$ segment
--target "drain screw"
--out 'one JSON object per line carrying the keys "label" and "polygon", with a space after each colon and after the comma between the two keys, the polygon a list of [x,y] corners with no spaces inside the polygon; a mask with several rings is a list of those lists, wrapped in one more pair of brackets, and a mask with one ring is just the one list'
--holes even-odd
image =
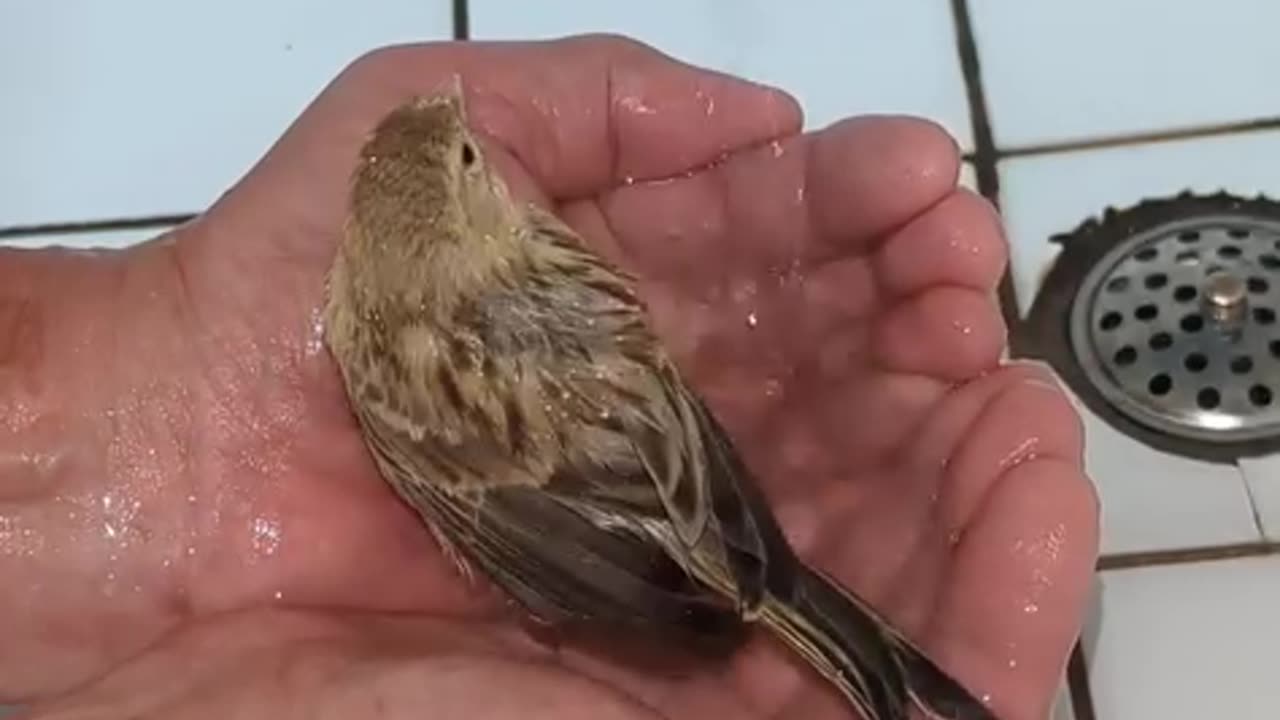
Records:
{"label": "drain screw", "polygon": [[1218,271],[1209,275],[1203,295],[1206,314],[1223,330],[1230,331],[1239,329],[1246,315],[1248,302],[1247,297],[1248,289],[1245,281],[1233,273],[1225,271]]}

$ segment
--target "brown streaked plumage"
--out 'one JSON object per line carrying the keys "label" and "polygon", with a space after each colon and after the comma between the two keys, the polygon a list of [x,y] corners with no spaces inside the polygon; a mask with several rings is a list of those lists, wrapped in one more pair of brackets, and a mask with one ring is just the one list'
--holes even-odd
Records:
{"label": "brown streaked plumage", "polygon": [[995,716],[854,595],[802,563],[787,544],[753,479],[715,418],[685,382],[654,336],[631,278],[590,251],[568,227],[544,210],[514,202],[468,129],[460,88],[396,107],[377,127],[361,152],[353,180],[351,216],[329,279],[325,338],[342,372],[352,406],[381,474],[418,513],[465,572],[481,571],[543,622],[599,622],[604,630],[628,628],[694,645],[738,638],[748,622],[764,626],[807,661],[871,720],[905,719],[912,701],[939,717],[972,720]]}

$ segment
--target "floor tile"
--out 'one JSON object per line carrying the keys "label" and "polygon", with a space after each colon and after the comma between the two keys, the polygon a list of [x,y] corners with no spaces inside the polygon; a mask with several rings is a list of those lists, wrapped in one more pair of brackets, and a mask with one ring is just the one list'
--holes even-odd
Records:
{"label": "floor tile", "polygon": [[844,116],[872,112],[908,113],[933,118],[947,128],[967,148],[971,143],[967,104],[955,46],[953,23],[948,3],[882,2],[875,0],[792,0],[781,13],[773,0],[741,0],[727,13],[722,5],[661,0],[645,3],[585,3],[574,0],[545,0],[535,3],[513,3],[506,0],[470,0],[471,36],[478,39],[544,38],[590,32],[624,33],[686,61],[779,86],[796,95],[805,108],[808,128],[820,127]]}
{"label": "floor tile", "polygon": [[[1011,268],[1021,312],[1025,313],[1058,248],[1047,241],[1051,235],[1071,229],[1110,206],[1126,207],[1145,198],[1167,196],[1188,189],[1208,193],[1222,189],[1250,196],[1262,191],[1280,196],[1280,177],[1255,159],[1280,152],[1280,133],[1271,132],[1008,160],[1001,163],[1001,206],[1011,244]],[[1081,406],[1086,425],[1088,466],[1103,500],[1102,552],[1110,554],[1251,541],[1259,538],[1241,473],[1235,466],[1199,462],[1157,452],[1119,432]]]}
{"label": "floor tile", "polygon": [[1280,20],[1280,4],[1270,0],[1217,0],[1213,2],[1170,2],[1166,0],[1079,0],[1051,3],[969,0],[984,86],[997,144],[1006,147],[1135,132],[1143,132],[1280,115],[1280,96],[1275,91],[1275,68],[1280,62],[1280,46],[1273,37]]}
{"label": "floor tile", "polygon": [[1280,454],[1253,458],[1240,459],[1239,465],[1249,489],[1259,524],[1266,539],[1273,542],[1280,542]]}
{"label": "floor tile", "polygon": [[1076,397],[1069,393],[1084,424],[1086,472],[1097,487],[1101,503],[1101,554],[1108,555],[1236,544],[1257,541],[1260,537],[1242,475],[1235,465],[1202,462],[1159,452],[1118,431],[1084,407]]}
{"label": "floor tile", "polygon": [[1249,196],[1262,192],[1280,198],[1280,176],[1269,162],[1259,162],[1259,158],[1280,157],[1280,132],[1271,131],[1012,159],[1000,162],[1001,208],[1011,241],[1011,266],[1021,313],[1029,308],[1034,293],[1058,251],[1048,240],[1052,234],[1071,230],[1087,218],[1099,215],[1108,206],[1126,207],[1146,198],[1172,195],[1187,189],[1207,193],[1223,190]]}
{"label": "floor tile", "polygon": [[172,3],[165,0],[62,0],[42,3],[8,3],[0,13],[0,85],[5,101],[0,123],[0,227],[201,211],[253,164],[324,85],[360,54],[384,44],[451,37],[452,19],[450,0],[380,0],[374,8],[354,0],[280,0],[273,2]]}
{"label": "floor tile", "polygon": [[1234,720],[1271,720],[1280,715],[1280,684],[1276,683],[1274,655],[1280,644],[1280,625],[1275,618],[1280,603],[1280,558],[1268,557],[1104,572],[1100,632],[1090,656],[1090,684],[1099,720],[1202,720],[1206,718],[1230,718]]}
{"label": "floor tile", "polygon": [[978,188],[975,168],[970,162],[962,162],[959,174],[958,185],[974,192],[978,192]]}
{"label": "floor tile", "polygon": [[1051,711],[1051,716],[1050,720],[1077,720],[1072,707],[1071,698],[1068,689],[1065,684],[1059,690],[1055,698],[1054,704]]}
{"label": "floor tile", "polygon": [[123,248],[153,239],[166,231],[166,227],[151,227],[149,228],[112,230],[88,232],[22,235],[0,239],[0,247],[30,248],[57,247],[68,247],[82,249],[116,249]]}

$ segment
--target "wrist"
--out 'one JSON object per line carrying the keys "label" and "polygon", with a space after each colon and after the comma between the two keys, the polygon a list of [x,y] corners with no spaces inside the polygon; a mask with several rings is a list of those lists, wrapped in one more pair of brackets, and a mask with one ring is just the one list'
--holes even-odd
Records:
{"label": "wrist", "polygon": [[171,260],[172,246],[162,242],[124,250],[88,253],[61,249],[0,251],[0,477],[0,574],[7,588],[0,601],[0,700],[43,695],[78,683],[122,657],[134,653],[177,620],[180,606],[171,602],[178,563],[155,555],[166,540],[183,532],[182,522],[146,511],[181,489],[182,473],[173,471],[185,420],[171,397],[157,391],[165,384],[163,368],[183,359],[176,318],[182,311]]}
{"label": "wrist", "polygon": [[[0,502],[19,503],[43,499],[57,492],[59,470],[63,468],[84,429],[76,422],[73,389],[87,380],[66,371],[72,357],[92,348],[93,327],[82,327],[88,319],[80,307],[89,287],[103,285],[103,276],[111,273],[114,258],[78,255],[63,249],[33,250],[0,250],[0,416],[6,419],[0,430]],[[110,324],[105,317],[99,323]]]}

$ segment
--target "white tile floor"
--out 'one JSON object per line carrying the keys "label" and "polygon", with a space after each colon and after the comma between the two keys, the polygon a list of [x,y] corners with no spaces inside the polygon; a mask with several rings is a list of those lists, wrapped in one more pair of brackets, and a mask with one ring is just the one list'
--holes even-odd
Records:
{"label": "white tile floor", "polygon": [[1146,198],[1166,196],[1188,189],[1199,192],[1215,192],[1221,189],[1246,196],[1263,192],[1280,199],[1280,177],[1269,158],[1280,159],[1280,131],[1269,131],[1009,159],[1000,162],[1001,204],[1011,243],[1011,267],[1021,312],[1025,313],[1042,278],[1056,254],[1056,247],[1046,242],[1051,234],[1072,230],[1083,220],[1100,214],[1107,206],[1126,207]]}
{"label": "white tile floor", "polygon": [[1280,61],[1280,44],[1275,43],[1274,30],[1280,20],[1280,5],[1272,0],[1216,0],[1212,2],[1170,2],[1166,0],[1078,0],[1046,3],[1005,0],[970,0],[975,35],[979,44],[985,88],[997,144],[1007,147],[1244,120],[1255,117],[1280,115],[1280,95],[1275,92],[1274,69]]}
{"label": "white tile floor", "polygon": [[1274,456],[1244,459],[1238,462],[1250,492],[1262,531],[1267,540],[1280,543],[1280,456]]}
{"label": "white tile floor", "polygon": [[879,0],[789,0],[782,11],[776,0],[739,0],[728,13],[716,2],[691,3],[680,0],[654,0],[644,3],[605,2],[585,3],[578,0],[544,0],[534,3],[515,3],[508,0],[471,0],[471,37],[478,39],[541,38],[592,32],[622,32],[687,61],[786,88],[805,105],[807,128],[818,128],[847,115],[867,113],[910,113],[936,119],[968,149],[972,144],[967,104],[955,44],[951,10],[946,2],[883,2]]}
{"label": "white tile floor", "polygon": [[1275,648],[1280,646],[1280,623],[1275,622],[1280,600],[1280,558],[1271,557],[1104,572],[1101,609],[1098,623],[1101,633],[1089,652],[1092,693],[1099,720],[1184,720],[1218,718],[1237,720],[1274,720],[1280,707],[1280,683],[1276,682]]}
{"label": "white tile floor", "polygon": [[1072,700],[1068,689],[1064,683],[1055,700],[1049,720],[1076,720],[1076,715],[1073,709]]}
{"label": "white tile floor", "polygon": [[1261,540],[1242,474],[1235,465],[1207,463],[1158,452],[1117,431],[1076,402],[1076,406],[1084,421],[1087,470],[1097,486],[1101,502],[1101,552],[1106,555],[1228,545]]}
{"label": "white tile floor", "polygon": [[347,0],[227,0],[215,3],[175,3],[164,0],[51,0],[37,3],[6,3],[0,10],[0,151],[0,227],[190,212],[202,210],[254,163],[309,101],[349,60],[381,44],[451,37],[451,0],[378,0],[372,6]]}
{"label": "white tile floor", "polygon": [[979,192],[975,170],[972,164],[968,162],[964,162],[961,166],[958,180],[958,184],[962,187],[974,192]]}
{"label": "white tile floor", "polygon": [[[1011,268],[1021,313],[1026,311],[1058,249],[1046,241],[1054,233],[1070,230],[1086,218],[1100,214],[1107,206],[1126,207],[1146,198],[1168,196],[1186,189],[1209,193],[1222,189],[1239,194],[1280,196],[1280,178],[1257,158],[1280,157],[1280,132],[1262,132],[1012,159],[1001,162],[1001,204],[1011,243]],[[1092,414],[1085,413],[1089,468],[1103,498],[1103,552],[1109,554],[1237,543],[1260,539],[1242,474],[1236,466],[1205,463],[1156,452],[1111,428]],[[1260,501],[1280,506],[1280,493],[1255,470],[1251,487]]]}
{"label": "white tile floor", "polygon": [[120,249],[156,238],[167,230],[167,227],[150,227],[146,228],[70,233],[57,233],[22,235],[0,241],[1,246],[33,249],[44,247],[67,247],[83,249]]}
{"label": "white tile floor", "polygon": [[[1268,661],[1280,638],[1271,615],[1280,592],[1280,558],[1208,562],[1104,573],[1097,637],[1089,652],[1090,683],[1099,720],[1275,717],[1280,701]],[[1174,194],[1182,190],[1280,195],[1280,183],[1263,159],[1280,157],[1280,133],[1264,132],[1007,160],[1000,165],[1001,201],[1012,245],[1011,266],[1023,313],[1057,250],[1044,241],[1053,233],[1068,230],[1108,206],[1126,206],[1148,197]],[[1280,459],[1273,457],[1242,461],[1239,466],[1207,464],[1156,452],[1119,433],[1085,410],[1088,467],[1100,490],[1103,516],[1102,551],[1109,554],[1228,544],[1280,538]]]}

